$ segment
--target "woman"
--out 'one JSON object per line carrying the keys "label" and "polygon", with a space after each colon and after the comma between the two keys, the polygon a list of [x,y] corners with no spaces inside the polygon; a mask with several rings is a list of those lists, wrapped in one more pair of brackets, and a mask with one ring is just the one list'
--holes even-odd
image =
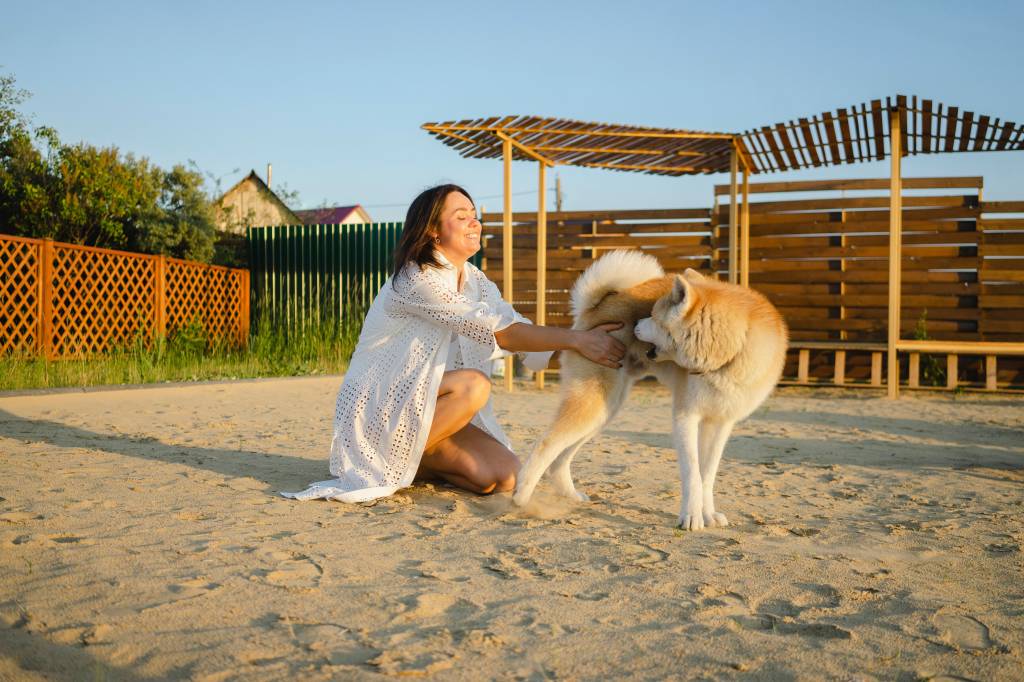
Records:
{"label": "woman", "polygon": [[513,490],[519,464],[491,409],[489,369],[493,360],[509,352],[573,350],[599,364],[618,368],[625,346],[608,334],[622,325],[609,323],[588,331],[535,326],[515,312],[481,271],[467,261],[480,247],[481,226],[468,192],[449,183],[424,191],[411,204],[396,251],[394,270],[370,308],[337,399],[329,471],[338,478],[318,483],[300,493],[282,493],[296,499],[326,498],[355,503],[389,495],[417,479],[440,478],[466,490],[484,494]]}

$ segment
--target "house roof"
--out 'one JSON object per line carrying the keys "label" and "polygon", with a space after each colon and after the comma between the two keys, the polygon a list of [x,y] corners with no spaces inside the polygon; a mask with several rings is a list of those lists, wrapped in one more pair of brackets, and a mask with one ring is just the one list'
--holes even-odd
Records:
{"label": "house roof", "polygon": [[742,133],[697,131],[582,122],[567,119],[509,116],[425,124],[421,127],[467,158],[502,158],[503,142],[511,142],[513,160],[535,160],[550,165],[572,165],[675,176],[729,171],[732,148],[752,174],[881,160],[890,154],[889,112],[899,112],[904,154],[1024,149],[1024,126],[924,99],[898,95],[832,111],[753,129]]}
{"label": "house roof", "polygon": [[346,206],[326,207],[314,209],[300,210],[294,212],[302,224],[308,225],[325,224],[339,224],[347,222],[355,215],[359,217],[365,222],[370,222],[368,215],[360,204]]}
{"label": "house roof", "polygon": [[255,183],[260,191],[268,194],[272,200],[291,215],[296,215],[270,188],[260,177],[254,169],[250,173],[221,195],[217,202],[220,202],[232,192],[245,183],[250,181]]}

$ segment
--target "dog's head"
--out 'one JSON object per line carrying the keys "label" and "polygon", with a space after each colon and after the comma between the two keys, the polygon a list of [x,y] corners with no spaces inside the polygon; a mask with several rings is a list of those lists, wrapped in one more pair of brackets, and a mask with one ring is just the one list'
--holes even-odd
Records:
{"label": "dog's head", "polygon": [[638,339],[653,344],[654,348],[647,356],[656,361],[671,361],[694,373],[702,373],[718,369],[733,358],[740,351],[746,334],[747,322],[741,306],[730,306],[731,293],[729,286],[706,278],[693,269],[687,269],[683,274],[675,276],[671,290],[655,303],[650,317],[638,321],[634,332]]}

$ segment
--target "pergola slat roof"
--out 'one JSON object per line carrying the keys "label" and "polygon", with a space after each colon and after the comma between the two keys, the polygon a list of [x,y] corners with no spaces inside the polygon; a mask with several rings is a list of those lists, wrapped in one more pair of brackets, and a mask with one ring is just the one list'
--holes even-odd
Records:
{"label": "pergola slat roof", "polygon": [[636,171],[664,175],[681,175],[718,172],[729,169],[729,158],[734,138],[734,134],[581,122],[567,119],[510,116],[502,118],[475,119],[440,123],[427,123],[422,127],[467,158],[501,158],[503,139],[511,139],[513,144],[513,159],[542,161],[550,165],[572,165],[624,171]]}
{"label": "pergola slat roof", "polygon": [[886,159],[891,148],[889,110],[899,109],[904,153],[910,155],[946,152],[1024,150],[1024,126],[929,100],[897,95],[812,116],[752,129],[741,134],[581,122],[568,119],[510,116],[424,124],[423,128],[467,158],[501,158],[503,140],[511,139],[514,159],[540,161],[548,165],[572,165],[673,176],[728,172],[733,144],[751,174],[848,164]]}

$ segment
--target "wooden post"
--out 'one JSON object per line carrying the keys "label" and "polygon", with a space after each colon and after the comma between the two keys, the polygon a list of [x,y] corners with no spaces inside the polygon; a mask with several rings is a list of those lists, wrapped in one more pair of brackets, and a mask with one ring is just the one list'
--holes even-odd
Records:
{"label": "wooden post", "polygon": [[798,383],[803,384],[808,384],[809,366],[809,349],[800,349],[798,353]]}
{"label": "wooden post", "polygon": [[54,358],[53,329],[53,287],[54,271],[53,264],[55,253],[53,239],[43,239],[41,253],[41,318],[40,351],[43,358],[48,360]]}
{"label": "wooden post", "polygon": [[248,341],[251,326],[250,317],[251,312],[250,307],[251,291],[250,270],[240,270],[240,290],[239,295],[240,305],[239,336],[239,344],[244,347]]}
{"label": "wooden post", "polygon": [[846,350],[835,350],[834,375],[834,383],[837,385],[843,385],[845,382]]}
{"label": "wooden post", "polygon": [[154,334],[155,338],[165,338],[167,334],[166,324],[167,320],[166,279],[166,256],[162,255],[158,255],[153,259],[154,267]]}
{"label": "wooden post", "polygon": [[997,356],[993,355],[987,355],[985,358],[985,368],[986,390],[994,391],[998,389]]}
{"label": "wooden post", "polygon": [[742,208],[740,220],[740,232],[741,236],[740,251],[740,284],[745,287],[749,287],[750,214],[749,211],[749,169],[744,163],[743,173],[742,196]]}
{"label": "wooden post", "polygon": [[915,352],[909,353],[908,380],[908,386],[911,388],[918,388],[920,384],[920,354]]}
{"label": "wooden post", "polygon": [[880,387],[882,384],[881,374],[882,362],[882,352],[871,352],[871,377],[870,382],[871,386],[876,386]]}
{"label": "wooden post", "polygon": [[[506,301],[513,304],[513,283],[512,218],[511,195],[511,175],[512,145],[511,140],[506,138],[502,142],[503,165],[503,294]],[[513,380],[514,364],[513,357],[510,355],[505,358],[504,365],[504,383],[506,390],[513,391]]]}
{"label": "wooden post", "polygon": [[947,355],[947,389],[956,389],[958,384],[958,355],[952,352]]}
{"label": "wooden post", "polygon": [[901,306],[902,200],[901,162],[902,152],[901,126],[898,106],[890,112],[890,150],[891,154],[889,252],[887,375],[887,395],[891,400],[899,396],[899,366],[896,346],[900,336]]}
{"label": "wooden post", "polygon": [[[546,237],[547,226],[545,185],[546,181],[546,165],[542,162],[538,162],[539,196],[538,200],[536,252],[537,263],[536,298],[536,308],[535,321],[537,325],[544,325],[546,321],[546,252],[547,248]],[[541,370],[535,374],[536,385],[538,389],[544,389],[545,371]]]}
{"label": "wooden post", "polygon": [[728,282],[735,284],[739,282],[737,269],[738,265],[737,258],[739,246],[738,223],[737,188],[738,156],[734,142],[730,156],[730,196],[729,219],[729,239]]}

